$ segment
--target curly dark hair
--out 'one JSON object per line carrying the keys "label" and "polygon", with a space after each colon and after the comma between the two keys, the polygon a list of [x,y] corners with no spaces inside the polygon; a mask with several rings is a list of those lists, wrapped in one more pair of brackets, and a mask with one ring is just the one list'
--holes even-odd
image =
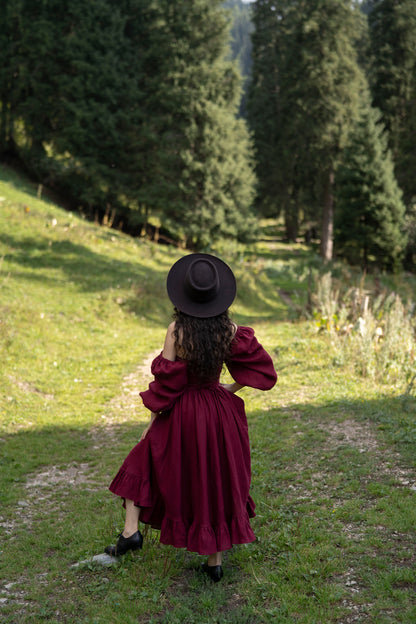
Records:
{"label": "curly dark hair", "polygon": [[175,308],[174,316],[175,324],[174,336],[177,350],[181,357],[187,361],[189,370],[196,379],[203,382],[208,382],[216,379],[229,353],[235,332],[235,326],[229,317],[228,310],[212,318],[199,318],[186,315]]}

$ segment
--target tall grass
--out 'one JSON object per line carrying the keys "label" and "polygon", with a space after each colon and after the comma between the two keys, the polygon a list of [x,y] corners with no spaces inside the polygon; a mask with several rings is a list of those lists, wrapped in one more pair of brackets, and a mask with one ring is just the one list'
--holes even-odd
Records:
{"label": "tall grass", "polygon": [[405,303],[399,295],[386,289],[378,293],[372,292],[365,288],[365,274],[361,275],[358,286],[343,289],[342,284],[335,282],[331,272],[327,272],[317,278],[315,294],[313,298],[315,321],[319,331],[328,332],[331,337],[336,360],[339,364],[352,366],[358,374],[381,383],[404,388],[407,393],[412,389],[416,372],[415,306],[411,300]]}

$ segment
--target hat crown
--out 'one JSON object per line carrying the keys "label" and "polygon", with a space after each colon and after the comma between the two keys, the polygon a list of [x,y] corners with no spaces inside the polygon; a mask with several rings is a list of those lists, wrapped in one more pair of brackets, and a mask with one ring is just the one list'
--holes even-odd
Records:
{"label": "hat crown", "polygon": [[167,289],[169,298],[176,308],[187,315],[202,318],[208,318],[221,314],[227,310],[234,300],[236,292],[236,280],[229,266],[219,258],[209,254],[196,253],[181,257],[171,268],[167,277]]}
{"label": "hat crown", "polygon": [[214,264],[208,259],[202,259],[200,258],[193,261],[190,265],[185,276],[185,289],[190,299],[198,303],[205,303],[214,299],[218,293],[219,287],[219,279],[218,272]]}

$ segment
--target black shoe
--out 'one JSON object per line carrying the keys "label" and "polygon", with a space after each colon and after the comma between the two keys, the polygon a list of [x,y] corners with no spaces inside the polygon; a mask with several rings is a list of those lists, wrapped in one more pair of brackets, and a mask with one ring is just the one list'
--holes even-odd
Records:
{"label": "black shoe", "polygon": [[223,576],[223,570],[221,565],[210,566],[206,563],[205,562],[202,566],[203,571],[208,574],[209,577],[215,582],[219,582]]}
{"label": "black shoe", "polygon": [[109,554],[109,555],[114,557],[118,556],[123,555],[130,550],[137,550],[142,548],[143,540],[142,534],[138,531],[137,531],[129,537],[125,538],[122,533],[118,536],[118,540],[116,546],[110,545],[105,548],[105,553]]}

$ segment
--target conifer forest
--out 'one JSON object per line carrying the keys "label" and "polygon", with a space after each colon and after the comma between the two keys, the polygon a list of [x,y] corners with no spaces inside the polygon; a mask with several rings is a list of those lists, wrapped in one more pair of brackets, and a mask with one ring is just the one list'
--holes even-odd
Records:
{"label": "conifer forest", "polygon": [[260,218],[282,218],[287,241],[303,239],[317,245],[325,262],[337,257],[366,269],[413,270],[416,250],[416,0],[259,0],[249,3],[236,0],[37,0],[3,0],[0,15],[0,160],[24,171],[44,192],[55,193],[66,207],[136,236],[146,235],[193,250],[207,250],[216,239],[255,240]]}

